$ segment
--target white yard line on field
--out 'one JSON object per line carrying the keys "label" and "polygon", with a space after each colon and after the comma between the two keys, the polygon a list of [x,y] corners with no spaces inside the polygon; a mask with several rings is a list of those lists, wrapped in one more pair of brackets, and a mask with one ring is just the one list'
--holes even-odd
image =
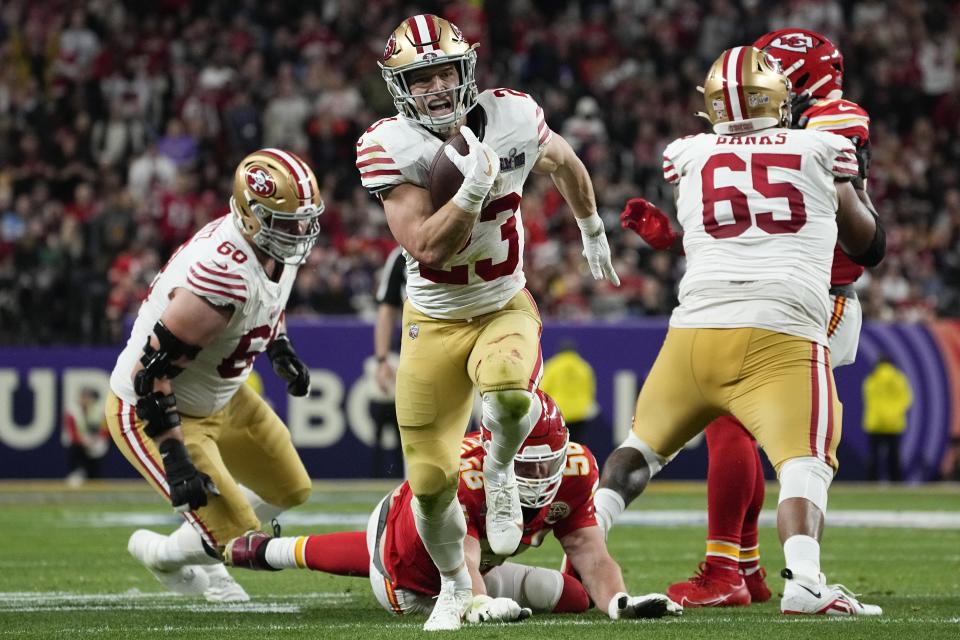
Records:
{"label": "white yard line on field", "polygon": [[0,612],[105,611],[131,610],[136,611],[154,611],[167,610],[199,612],[273,613],[299,613],[304,605],[311,604],[337,605],[351,602],[353,598],[348,594],[336,592],[318,592],[268,597],[256,602],[221,604],[204,603],[171,593],[142,592],[135,589],[123,593],[87,594],[68,592],[0,592]]}

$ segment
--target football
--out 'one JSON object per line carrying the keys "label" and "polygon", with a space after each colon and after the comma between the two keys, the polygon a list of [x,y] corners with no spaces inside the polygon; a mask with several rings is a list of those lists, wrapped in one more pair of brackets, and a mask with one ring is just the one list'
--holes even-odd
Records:
{"label": "football", "polygon": [[444,143],[436,154],[431,165],[429,173],[429,190],[434,211],[438,210],[452,198],[459,189],[464,179],[463,175],[460,171],[446,155],[445,149],[448,145],[452,145],[454,149],[462,155],[466,155],[468,151],[468,144],[462,134],[458,133]]}

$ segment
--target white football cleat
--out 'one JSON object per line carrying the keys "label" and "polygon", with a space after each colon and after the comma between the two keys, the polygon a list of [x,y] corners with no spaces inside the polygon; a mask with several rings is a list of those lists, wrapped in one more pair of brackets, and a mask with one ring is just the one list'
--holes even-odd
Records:
{"label": "white football cleat", "polygon": [[502,556],[510,556],[515,553],[522,539],[523,527],[523,519],[518,487],[512,466],[506,473],[488,472],[486,468],[489,458],[484,459],[484,485],[486,501],[486,535],[493,553]]}
{"label": "white football cleat", "polygon": [[183,595],[202,595],[209,587],[210,581],[207,573],[195,565],[168,568],[160,568],[157,562],[158,547],[163,544],[167,537],[145,529],[141,529],[134,532],[128,540],[128,552],[145,567],[170,591]]}
{"label": "white football cleat", "polygon": [[464,617],[472,604],[473,596],[471,588],[457,590],[455,581],[441,579],[441,589],[433,609],[423,628],[426,631],[436,631],[457,630],[461,628]]}
{"label": "white football cleat", "polygon": [[882,608],[876,605],[865,604],[860,602],[854,593],[841,584],[827,585],[824,574],[819,574],[819,582],[812,585],[799,578],[794,578],[791,572],[786,569],[781,573],[786,580],[780,607],[783,614],[793,614],[847,616],[882,616]]}
{"label": "white football cleat", "polygon": [[203,594],[207,602],[220,603],[250,602],[250,597],[244,589],[228,572],[223,563],[208,565],[192,565],[206,572],[209,580],[209,585]]}

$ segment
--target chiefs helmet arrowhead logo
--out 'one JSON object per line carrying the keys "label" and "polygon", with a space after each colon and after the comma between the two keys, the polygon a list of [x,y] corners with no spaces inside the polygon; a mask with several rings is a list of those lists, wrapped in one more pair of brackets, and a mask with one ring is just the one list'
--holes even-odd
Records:
{"label": "chiefs helmet arrowhead logo", "polygon": [[251,192],[260,197],[265,198],[270,197],[276,193],[277,187],[276,181],[264,168],[257,166],[253,166],[246,171],[246,182]]}
{"label": "chiefs helmet arrowhead logo", "polygon": [[799,53],[805,53],[814,47],[815,43],[812,37],[806,34],[800,33],[794,33],[777,37],[769,46]]}

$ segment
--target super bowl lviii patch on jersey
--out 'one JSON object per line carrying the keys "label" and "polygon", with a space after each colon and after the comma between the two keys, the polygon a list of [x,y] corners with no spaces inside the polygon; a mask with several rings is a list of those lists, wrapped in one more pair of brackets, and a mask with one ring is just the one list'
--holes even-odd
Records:
{"label": "super bowl lviii patch on jersey", "polygon": [[500,158],[500,171],[503,172],[514,170],[525,166],[525,152],[518,152],[518,148],[512,147],[506,156]]}

